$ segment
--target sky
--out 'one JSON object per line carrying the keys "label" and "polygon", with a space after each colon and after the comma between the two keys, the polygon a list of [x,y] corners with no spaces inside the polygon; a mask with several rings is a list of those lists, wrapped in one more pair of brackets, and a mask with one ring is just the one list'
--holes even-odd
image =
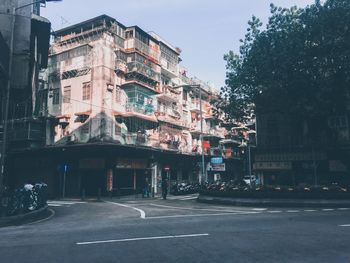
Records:
{"label": "sky", "polygon": [[269,16],[269,6],[271,2],[278,6],[289,7],[296,5],[302,7],[314,3],[315,0],[199,0],[78,0],[62,0],[62,2],[47,3],[46,8],[41,8],[41,15],[51,20],[53,30],[57,30],[103,14],[109,15],[126,26],[137,25],[147,32],[154,31],[165,40],[174,46],[182,48],[182,64],[188,71],[188,75],[195,76],[204,81],[214,84],[218,89],[225,84],[225,62],[222,57],[231,50],[238,52],[240,44],[239,40],[243,38],[246,32],[248,20],[255,14],[265,24]]}

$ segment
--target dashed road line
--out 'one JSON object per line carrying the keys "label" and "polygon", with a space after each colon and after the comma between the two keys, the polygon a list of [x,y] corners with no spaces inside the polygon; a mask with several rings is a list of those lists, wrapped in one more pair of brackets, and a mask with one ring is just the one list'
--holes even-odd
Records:
{"label": "dashed road line", "polygon": [[285,212],[290,213],[296,213],[301,211],[299,210],[288,210]]}
{"label": "dashed road line", "polygon": [[334,211],[336,209],[322,209],[322,211]]}
{"label": "dashed road line", "polygon": [[317,212],[317,210],[309,209],[307,210],[302,210],[305,212]]}
{"label": "dashed road line", "polygon": [[350,208],[336,208],[339,210],[349,210]]}
{"label": "dashed road line", "polygon": [[77,242],[76,245],[85,245],[98,244],[107,243],[126,242],[137,241],[150,240],[167,239],[180,238],[199,237],[205,236],[209,236],[209,234],[207,233],[203,233],[201,234],[196,234],[178,235],[158,236],[145,237],[137,238],[120,239],[110,240],[93,241],[83,242]]}
{"label": "dashed road line", "polygon": [[269,211],[266,212],[270,213],[282,213],[283,211],[276,210],[273,210]]}

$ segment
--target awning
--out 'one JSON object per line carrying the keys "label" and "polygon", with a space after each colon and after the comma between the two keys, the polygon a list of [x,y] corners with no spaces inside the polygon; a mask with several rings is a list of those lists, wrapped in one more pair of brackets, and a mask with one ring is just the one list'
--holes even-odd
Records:
{"label": "awning", "polygon": [[84,115],[88,116],[91,115],[91,110],[89,111],[79,112],[74,114],[74,115],[79,116]]}
{"label": "awning", "polygon": [[56,116],[56,118],[61,119],[66,118],[70,118],[70,115],[69,114],[66,114],[62,115]]}
{"label": "awning", "polygon": [[139,118],[148,121],[156,123],[158,123],[158,121],[155,115],[146,115],[135,112],[120,112],[114,111],[114,116],[121,116],[125,118]]}

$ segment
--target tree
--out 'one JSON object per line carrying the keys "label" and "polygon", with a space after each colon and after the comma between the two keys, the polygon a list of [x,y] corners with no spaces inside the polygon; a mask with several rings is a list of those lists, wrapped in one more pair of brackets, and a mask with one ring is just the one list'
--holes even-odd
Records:
{"label": "tree", "polygon": [[312,5],[302,8],[293,7],[289,8],[283,8],[270,5],[271,15],[264,30],[261,21],[254,16],[248,23],[247,33],[241,43],[239,55],[231,51],[223,57],[227,63],[226,84],[221,93],[224,100],[219,106],[220,110],[225,112],[228,120],[242,120],[249,105],[254,105],[257,114],[262,111],[267,112],[278,112],[307,119],[324,119],[331,114],[336,114],[344,111],[349,100],[350,78],[350,0],[327,0],[323,5],[318,0]]}

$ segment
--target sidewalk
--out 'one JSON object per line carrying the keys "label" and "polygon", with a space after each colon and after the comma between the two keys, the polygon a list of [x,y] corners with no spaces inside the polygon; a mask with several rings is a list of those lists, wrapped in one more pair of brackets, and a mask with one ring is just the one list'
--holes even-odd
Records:
{"label": "sidewalk", "polygon": [[236,198],[216,197],[203,195],[199,195],[197,201],[203,203],[217,204],[221,204],[237,206],[264,207],[324,207],[350,208],[350,200],[337,200],[315,199],[264,199],[242,198]]}
{"label": "sidewalk", "polygon": [[52,214],[47,205],[44,207],[40,208],[40,209],[25,213],[13,216],[4,217],[0,217],[0,227],[12,226],[15,225],[22,225],[28,223],[29,223],[42,219],[50,217]]}

